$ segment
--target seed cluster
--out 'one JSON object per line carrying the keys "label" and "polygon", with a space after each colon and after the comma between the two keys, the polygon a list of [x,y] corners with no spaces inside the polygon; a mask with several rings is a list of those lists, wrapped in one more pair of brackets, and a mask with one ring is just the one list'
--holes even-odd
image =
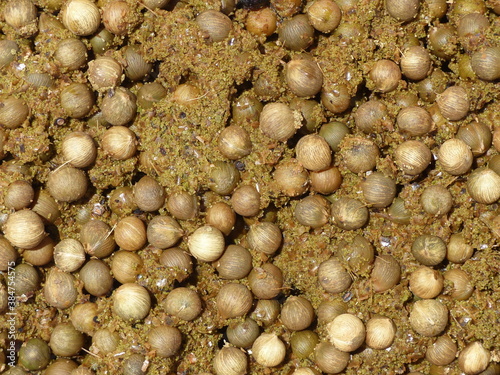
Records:
{"label": "seed cluster", "polygon": [[8,360],[10,341],[6,317],[0,317],[0,371],[9,374],[191,374],[195,375],[292,374],[499,374],[500,258],[498,254],[500,239],[500,5],[494,0],[208,0],[6,0],[0,6],[0,313],[9,312],[11,295],[16,297],[16,361]]}

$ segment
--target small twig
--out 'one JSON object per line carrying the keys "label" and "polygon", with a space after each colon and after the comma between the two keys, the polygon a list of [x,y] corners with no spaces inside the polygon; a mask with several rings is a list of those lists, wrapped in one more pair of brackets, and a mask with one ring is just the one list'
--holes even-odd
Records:
{"label": "small twig", "polygon": [[64,166],[70,163],[72,160],[69,160],[65,162],[55,169],[53,172],[55,172]]}
{"label": "small twig", "polygon": [[93,353],[82,347],[81,349],[85,352],[97,358],[102,359],[101,357],[96,354]]}
{"label": "small twig", "polygon": [[152,13],[153,13],[154,16],[158,16],[158,14],[147,6],[141,2],[137,0],[138,5],[139,4]]}

